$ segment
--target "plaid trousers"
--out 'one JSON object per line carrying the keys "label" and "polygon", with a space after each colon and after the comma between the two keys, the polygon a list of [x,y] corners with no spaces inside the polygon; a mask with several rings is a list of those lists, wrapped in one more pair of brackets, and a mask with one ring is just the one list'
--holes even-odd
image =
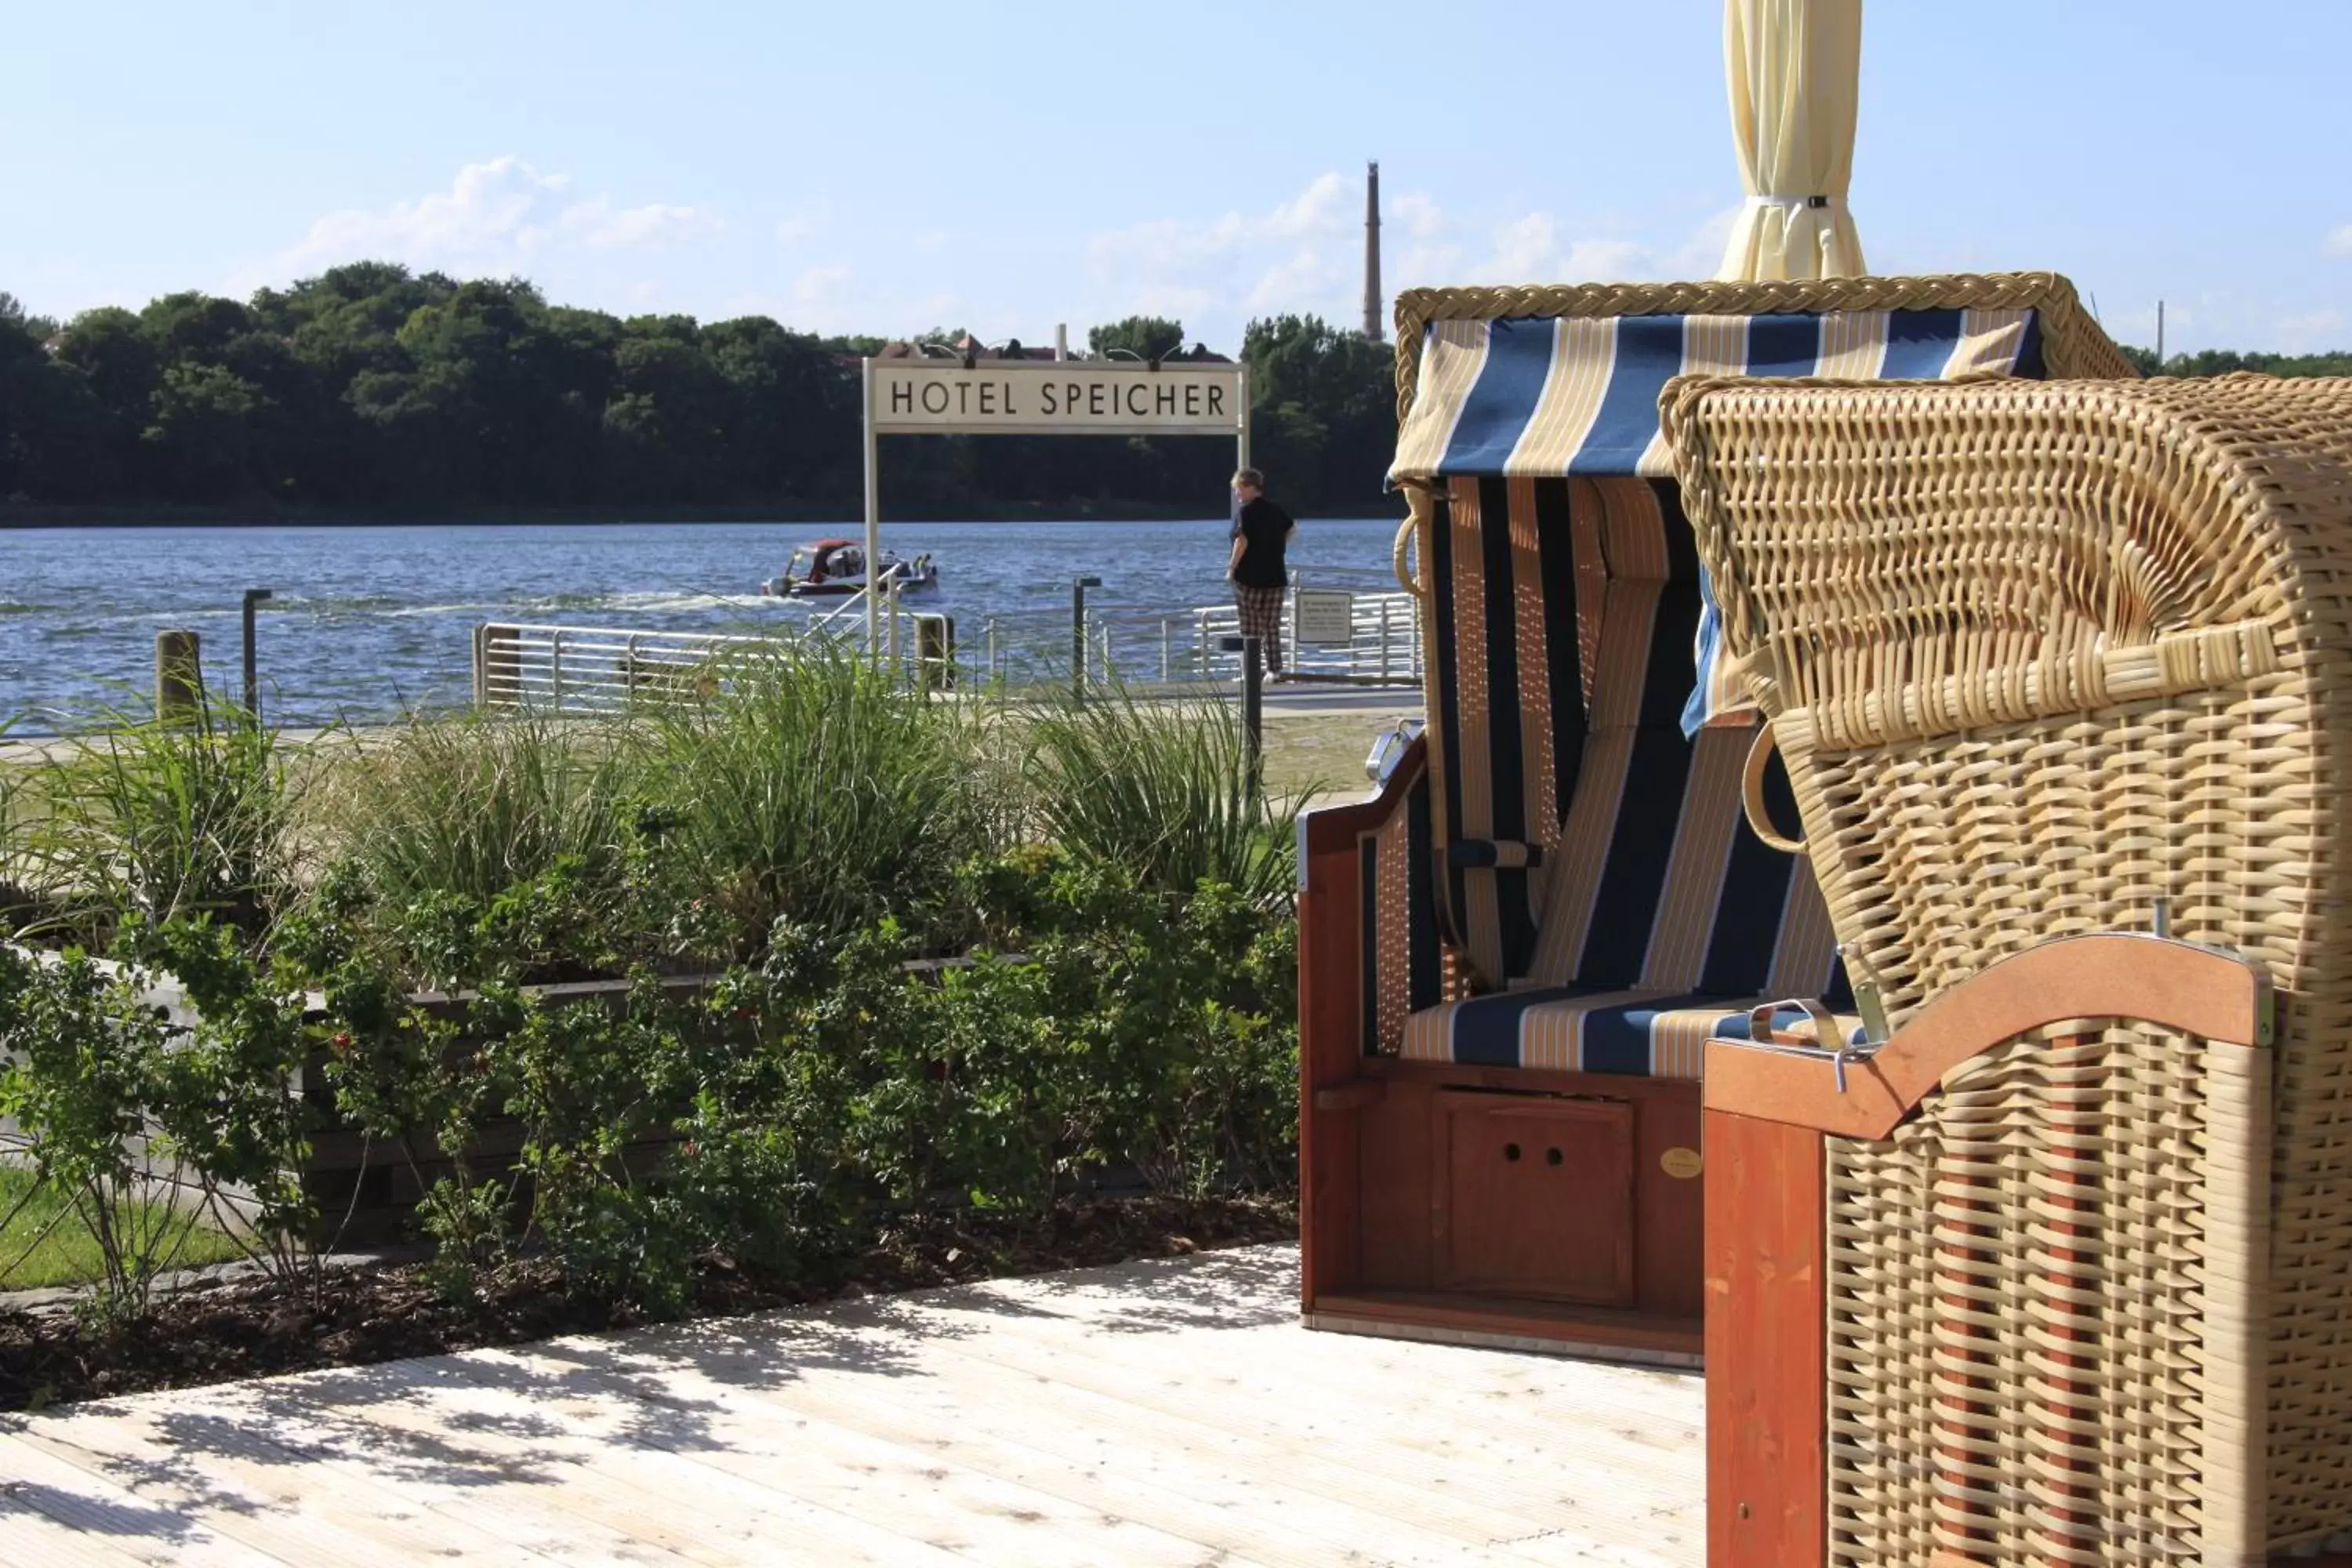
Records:
{"label": "plaid trousers", "polygon": [[1237,584],[1234,586],[1242,636],[1259,639],[1267,668],[1277,673],[1283,669],[1281,634],[1286,589],[1276,586],[1254,586]]}

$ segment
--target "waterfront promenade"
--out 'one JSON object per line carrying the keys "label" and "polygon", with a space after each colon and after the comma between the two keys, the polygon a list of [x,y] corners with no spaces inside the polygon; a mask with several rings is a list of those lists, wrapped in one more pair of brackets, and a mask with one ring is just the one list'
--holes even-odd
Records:
{"label": "waterfront promenade", "polygon": [[1614,1564],[1662,1568],[1702,1562],[1702,1384],[1696,1375],[1307,1331],[1297,1326],[1296,1249],[1258,1247],[718,1321],[89,1404],[0,1421],[0,1561],[13,1564],[447,1563],[1183,1564]]}

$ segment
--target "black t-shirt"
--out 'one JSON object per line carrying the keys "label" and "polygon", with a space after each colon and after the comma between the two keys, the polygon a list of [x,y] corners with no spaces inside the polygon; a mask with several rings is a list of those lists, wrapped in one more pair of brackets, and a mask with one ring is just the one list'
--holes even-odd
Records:
{"label": "black t-shirt", "polygon": [[1235,518],[1230,536],[1246,541],[1233,579],[1241,585],[1259,587],[1281,587],[1286,584],[1285,552],[1286,537],[1293,526],[1293,519],[1282,509],[1262,496],[1242,506]]}

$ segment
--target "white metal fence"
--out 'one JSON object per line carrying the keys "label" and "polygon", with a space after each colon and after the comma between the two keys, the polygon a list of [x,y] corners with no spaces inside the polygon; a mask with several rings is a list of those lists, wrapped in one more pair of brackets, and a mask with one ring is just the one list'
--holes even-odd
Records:
{"label": "white metal fence", "polygon": [[728,655],[776,645],[772,638],[542,625],[487,625],[477,627],[474,645],[474,698],[477,708],[586,713],[616,712],[638,706],[701,699],[716,692],[727,679]]}
{"label": "white metal fence", "polygon": [[[862,647],[863,617],[831,627],[759,637],[537,624],[487,624],[476,628],[473,662],[475,703],[484,709],[593,714],[699,700],[725,689],[736,655],[815,636]],[[1241,655],[1222,646],[1239,632],[1237,613],[1230,604],[1161,614],[1106,604],[1088,607],[1081,629],[1066,610],[990,615],[958,622],[950,657],[957,684],[1033,684],[1069,679],[1075,650],[1082,643],[1087,676],[1142,688],[1219,682],[1238,677]],[[1284,618],[1286,665],[1302,675],[1368,683],[1418,684],[1423,668],[1418,603],[1408,594],[1353,595],[1345,642],[1300,642],[1296,611]],[[887,655],[914,680],[929,662],[935,681],[940,649],[916,625],[891,626]],[[922,621],[901,611],[894,620]]]}
{"label": "white metal fence", "polygon": [[[1238,612],[1229,604],[1160,614],[1110,605],[1087,610],[1085,631],[1086,659],[1090,675],[1138,684],[1197,682],[1235,679],[1241,655],[1223,647],[1224,638],[1239,635]],[[1402,593],[1351,595],[1348,641],[1329,643],[1301,642],[1296,614],[1285,615],[1283,637],[1286,667],[1302,674],[1366,682],[1419,683],[1423,668],[1418,601]],[[1066,612],[1043,611],[982,616],[978,628],[959,625],[961,663],[985,678],[1015,681],[1067,674],[1072,659],[1071,622]]]}

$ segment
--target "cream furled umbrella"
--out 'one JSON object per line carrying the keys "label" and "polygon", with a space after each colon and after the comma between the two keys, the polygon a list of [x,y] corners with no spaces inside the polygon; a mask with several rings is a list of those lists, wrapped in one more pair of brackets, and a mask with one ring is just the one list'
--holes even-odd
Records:
{"label": "cream furled umbrella", "polygon": [[1754,280],[1860,276],[1866,270],[1861,245],[1846,205],[1855,134],[1863,0],[1726,0],[1725,56],[1733,131],[1748,198],[1727,246],[1718,279]]}

